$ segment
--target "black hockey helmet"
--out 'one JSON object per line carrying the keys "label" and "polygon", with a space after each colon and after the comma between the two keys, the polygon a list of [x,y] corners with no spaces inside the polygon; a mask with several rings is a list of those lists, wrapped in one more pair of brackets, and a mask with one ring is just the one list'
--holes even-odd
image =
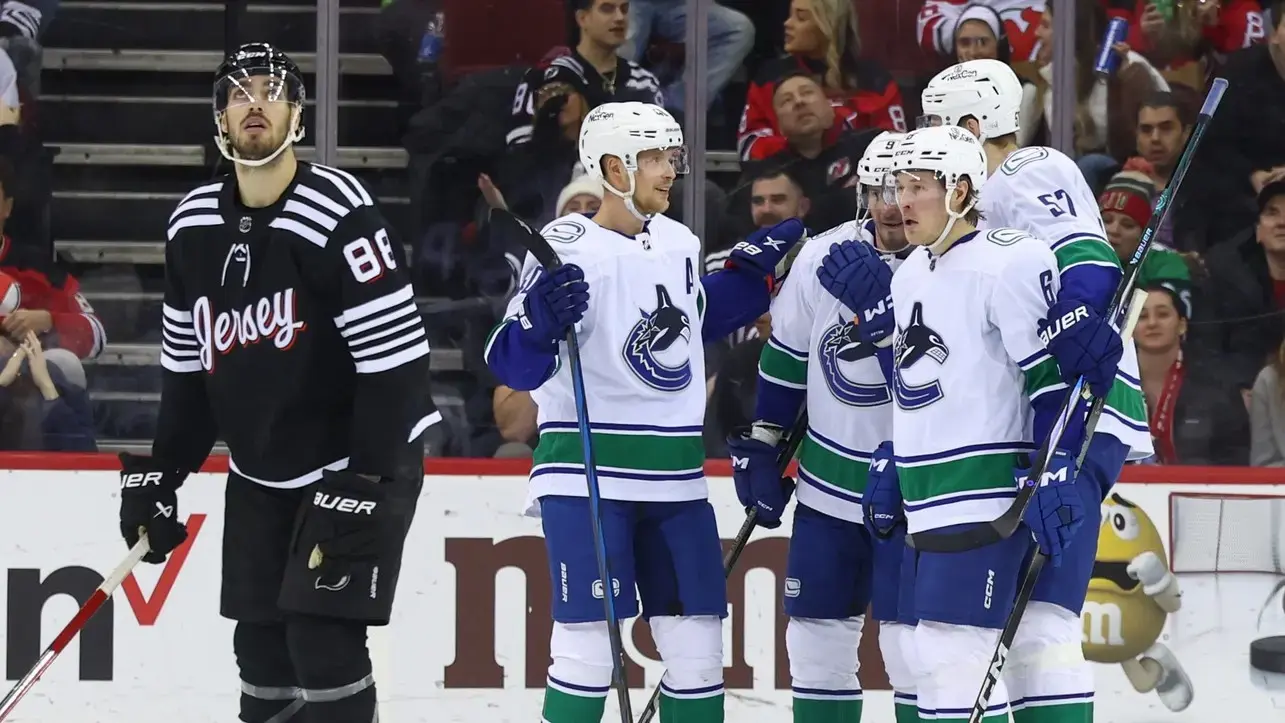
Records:
{"label": "black hockey helmet", "polygon": [[[216,127],[216,142],[223,155],[234,162],[255,166],[269,162],[291,144],[301,141],[304,135],[302,111],[306,98],[306,91],[299,66],[285,53],[269,43],[250,43],[241,46],[225,58],[215,73],[212,96],[214,120]],[[228,108],[240,104],[254,102],[289,102],[292,106],[291,129],[281,147],[268,158],[254,161],[236,158],[222,116]],[[256,90],[251,80],[257,77],[267,77],[267,82]]]}

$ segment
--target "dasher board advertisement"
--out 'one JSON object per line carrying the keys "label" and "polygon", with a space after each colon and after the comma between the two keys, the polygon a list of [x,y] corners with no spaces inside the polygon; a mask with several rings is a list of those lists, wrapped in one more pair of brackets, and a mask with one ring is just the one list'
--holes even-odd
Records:
{"label": "dasher board advertisement", "polygon": [[[1223,470],[1186,474],[1182,468],[1167,468],[1175,481],[1122,482],[1104,508],[1100,565],[1083,618],[1086,656],[1097,661],[1096,721],[1100,723],[1207,723],[1220,720],[1285,721],[1285,689],[1249,667],[1249,645],[1260,637],[1285,634],[1285,602],[1280,598],[1285,471]],[[441,462],[431,465],[407,546],[393,623],[370,637],[384,723],[528,723],[539,718],[548,658],[550,583],[539,521],[521,516],[526,487],[520,466],[503,475],[454,474]],[[233,624],[217,616],[224,475],[204,472],[191,477],[179,493],[180,514],[189,521],[190,539],[163,565],[140,565],[19,706],[11,723],[222,723],[236,718],[239,682],[231,647]],[[127,549],[117,533],[118,477],[105,463],[92,470],[0,470],[0,556],[7,569],[0,585],[4,606],[5,690],[24,673]],[[781,590],[791,519],[778,530],[757,530],[728,583],[730,606],[724,630],[727,720],[742,723],[786,723],[792,719]],[[1118,574],[1146,552],[1179,572],[1181,608],[1167,615],[1141,588]],[[866,721],[892,723],[892,703],[878,653],[876,625],[868,622],[861,652]],[[640,710],[663,671],[643,623],[625,628],[635,710]],[[711,498],[723,537],[730,541],[745,518],[728,477],[710,477]],[[1165,680],[1147,690],[1147,669]],[[604,721],[619,718],[611,698]]]}

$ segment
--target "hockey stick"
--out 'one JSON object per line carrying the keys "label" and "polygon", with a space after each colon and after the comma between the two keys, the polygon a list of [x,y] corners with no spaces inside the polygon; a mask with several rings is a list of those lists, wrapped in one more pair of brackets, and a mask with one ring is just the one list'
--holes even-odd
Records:
{"label": "hockey stick", "polygon": [[[917,550],[929,552],[959,552],[989,545],[1012,536],[1022,521],[1026,509],[1067,426],[1081,401],[1091,402],[1077,463],[1082,462],[1105,405],[1105,397],[1094,398],[1084,380],[1080,378],[1066,396],[1057,423],[1036,454],[1026,482],[1007,511],[989,523],[953,533],[927,531],[906,535],[906,543]],[[1108,307],[1106,317],[1118,326],[1126,314],[1143,261],[1154,242],[1154,236],[1167,217],[1173,200],[1186,174],[1212,118],[1228,86],[1227,80],[1215,78],[1190,136],[1175,168],[1169,184],[1159,198],[1148,223]]]}
{"label": "hockey stick", "polygon": [[[748,513],[724,559],[725,578],[730,575],[746,546],[756,524],[757,508],[751,508]],[[808,421],[806,407],[800,413],[786,440],[786,443],[778,457],[778,472],[783,477],[796,453],[806,432]],[[649,723],[657,713],[661,690],[659,685],[653,692],[641,714],[638,723]]]}
{"label": "hockey stick", "polygon": [[143,533],[124,559],[92,593],[67,625],[63,628],[28,671],[0,702],[0,722],[5,721],[18,704],[75,636],[80,632],[92,617],[111,596],[123,580],[150,550],[147,538]]}
{"label": "hockey stick", "polygon": [[[985,715],[990,696],[1002,673],[1008,652],[1013,642],[1022,618],[1031,599],[1039,575],[1048,558],[1037,548],[1032,537],[1030,559],[1025,568],[1014,604],[1006,619],[985,677],[969,718],[969,723],[980,723]],[[1145,291],[1138,289],[1130,304],[1128,315],[1121,333],[1126,339],[1131,336],[1141,314],[1144,301],[1137,295],[1145,295]],[[1080,533],[1097,535],[1096,530],[1086,530]]]}
{"label": "hockey stick", "polygon": [[[594,547],[612,656],[613,680],[616,689],[622,723],[632,723],[633,719],[625,663],[625,656],[620,627],[615,607],[615,586],[609,570],[606,542],[602,527],[600,486],[597,477],[578,339],[574,328],[567,331],[566,341],[575,405],[584,461]],[[561,266],[562,262],[547,240],[518,217],[504,209],[490,208],[488,222],[500,232],[502,237],[513,237],[546,269],[551,271]]]}

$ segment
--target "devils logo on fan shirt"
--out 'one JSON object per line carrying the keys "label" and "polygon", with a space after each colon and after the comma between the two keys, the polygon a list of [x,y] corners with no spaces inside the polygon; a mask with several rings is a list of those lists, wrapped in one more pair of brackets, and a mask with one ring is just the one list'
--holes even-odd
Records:
{"label": "devils logo on fan shirt", "polygon": [[[93,358],[101,352],[106,340],[105,330],[90,304],[79,291],[79,285],[76,279],[47,261],[47,252],[15,244],[7,234],[0,237],[0,272],[10,277],[18,285],[20,299],[19,308],[44,311],[50,314],[52,327],[49,331],[57,335],[56,345],[71,351],[81,358]],[[6,306],[0,314],[10,313]]]}

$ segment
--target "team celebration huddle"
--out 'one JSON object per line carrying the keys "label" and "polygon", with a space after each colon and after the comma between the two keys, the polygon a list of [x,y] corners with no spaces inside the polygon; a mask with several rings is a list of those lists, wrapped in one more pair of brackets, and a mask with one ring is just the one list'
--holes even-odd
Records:
{"label": "team celebration huddle", "polygon": [[[530,392],[539,409],[540,438],[530,477],[527,514],[542,518],[554,593],[551,656],[542,720],[548,723],[601,721],[614,686],[623,720],[634,720],[624,686],[619,620],[640,615],[647,621],[666,671],[641,719],[675,723],[724,721],[722,620],[728,613],[723,552],[703,473],[704,346],[771,311],[773,334],[761,354],[754,423],[728,439],[737,494],[747,510],[747,527],[778,528],[792,497],[795,501],[786,578],[779,582],[789,620],[786,638],[796,723],[951,721],[1088,722],[1093,719],[1093,672],[1082,656],[1080,615],[1096,552],[1101,505],[1126,462],[1152,453],[1131,333],[1133,271],[1147,250],[1149,233],[1125,269],[1106,240],[1098,206],[1079,169],[1060,151],[1016,144],[1021,86],[1011,69],[996,60],[973,60],[946,69],[926,86],[917,131],[878,135],[859,162],[859,218],[810,237],[796,218],[752,234],[733,249],[724,269],[700,277],[701,242],[687,228],[661,215],[684,161],[681,128],[664,109],[641,103],[606,103],[590,113],[578,137],[581,163],[606,191],[598,214],[559,217],[538,234],[511,223],[529,250],[521,289],[487,342],[486,362],[505,385]],[[873,617],[895,707],[863,710],[858,643]],[[786,469],[797,454],[797,480]]]}

